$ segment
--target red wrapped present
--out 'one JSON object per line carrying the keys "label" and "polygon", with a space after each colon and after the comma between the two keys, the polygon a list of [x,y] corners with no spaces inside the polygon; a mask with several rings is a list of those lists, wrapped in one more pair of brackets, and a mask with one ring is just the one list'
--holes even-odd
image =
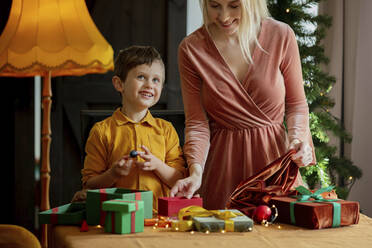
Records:
{"label": "red wrapped present", "polygon": [[297,196],[296,198],[292,197],[272,197],[270,203],[276,206],[278,213],[277,221],[280,222],[299,226],[312,229],[320,229],[324,228],[345,226],[355,224],[357,224],[359,220],[359,202],[348,201],[337,199],[325,199],[320,195],[326,191],[322,189],[314,193],[301,186],[301,187],[296,188],[301,195]]}
{"label": "red wrapped present", "polygon": [[194,197],[190,199],[188,199],[184,197],[159,197],[158,200],[158,215],[163,216],[177,216],[178,213],[180,209],[193,205],[202,207],[203,203],[202,198],[198,197]]}

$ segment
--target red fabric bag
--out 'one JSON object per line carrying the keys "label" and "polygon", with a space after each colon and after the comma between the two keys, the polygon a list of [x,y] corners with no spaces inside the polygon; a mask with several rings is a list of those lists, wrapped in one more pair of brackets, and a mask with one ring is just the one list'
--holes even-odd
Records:
{"label": "red fabric bag", "polygon": [[296,163],[292,160],[292,156],[297,152],[295,150],[291,150],[283,156],[277,159],[263,169],[258,173],[241,182],[233,192],[230,197],[227,207],[231,209],[238,209],[250,217],[256,207],[263,204],[268,205],[271,198],[275,196],[287,196],[293,194],[296,192],[292,187],[299,173],[299,168]]}

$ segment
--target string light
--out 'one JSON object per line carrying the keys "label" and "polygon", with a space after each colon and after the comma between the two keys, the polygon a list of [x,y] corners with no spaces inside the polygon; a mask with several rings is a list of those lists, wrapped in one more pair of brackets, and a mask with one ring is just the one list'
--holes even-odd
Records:
{"label": "string light", "polygon": [[225,233],[225,230],[221,230],[221,233]]}
{"label": "string light", "polygon": [[278,229],[281,229],[281,227],[282,226],[278,225]]}
{"label": "string light", "polygon": [[290,11],[290,9],[288,7],[286,10],[286,13],[289,13]]}
{"label": "string light", "polygon": [[194,231],[191,231],[190,234],[194,234]]}
{"label": "string light", "polygon": [[209,234],[210,233],[208,229],[205,233],[205,234]]}
{"label": "string light", "polygon": [[349,180],[352,180],[354,178],[351,176],[350,175]]}
{"label": "string light", "polygon": [[177,231],[180,229],[177,227],[174,229]]}
{"label": "string light", "polygon": [[100,225],[95,226],[98,228],[102,228],[102,226]]}
{"label": "string light", "polygon": [[252,232],[250,231],[254,230],[250,227],[248,229],[248,231]]}

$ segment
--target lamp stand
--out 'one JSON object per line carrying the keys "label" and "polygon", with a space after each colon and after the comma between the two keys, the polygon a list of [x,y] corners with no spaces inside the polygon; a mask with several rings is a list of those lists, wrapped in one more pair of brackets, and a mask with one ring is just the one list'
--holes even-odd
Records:
{"label": "lamp stand", "polygon": [[[42,104],[43,114],[42,123],[41,140],[42,144],[41,163],[41,211],[44,211],[50,209],[49,193],[50,177],[50,154],[51,134],[51,130],[50,119],[52,99],[51,101],[52,94],[51,87],[51,71],[47,71],[43,76]],[[43,248],[46,248],[48,245],[48,227],[46,223],[41,226],[41,244]]]}

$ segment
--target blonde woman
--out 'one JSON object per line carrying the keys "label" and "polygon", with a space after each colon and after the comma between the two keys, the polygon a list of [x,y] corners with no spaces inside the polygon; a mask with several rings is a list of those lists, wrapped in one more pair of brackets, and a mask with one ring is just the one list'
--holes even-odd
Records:
{"label": "blonde woman", "polygon": [[[265,0],[200,0],[203,14],[204,25],[184,39],[179,46],[179,66],[186,119],[186,139],[184,151],[189,166],[190,176],[177,182],[170,195],[183,195],[190,198],[201,186],[200,192],[207,209],[223,209],[232,191],[243,180],[257,172],[292,148],[298,150],[293,158],[300,167],[315,163],[314,150],[309,130],[308,107],[304,92],[299,52],[294,33],[289,26],[270,18]],[[288,133],[283,125],[285,115]]]}

